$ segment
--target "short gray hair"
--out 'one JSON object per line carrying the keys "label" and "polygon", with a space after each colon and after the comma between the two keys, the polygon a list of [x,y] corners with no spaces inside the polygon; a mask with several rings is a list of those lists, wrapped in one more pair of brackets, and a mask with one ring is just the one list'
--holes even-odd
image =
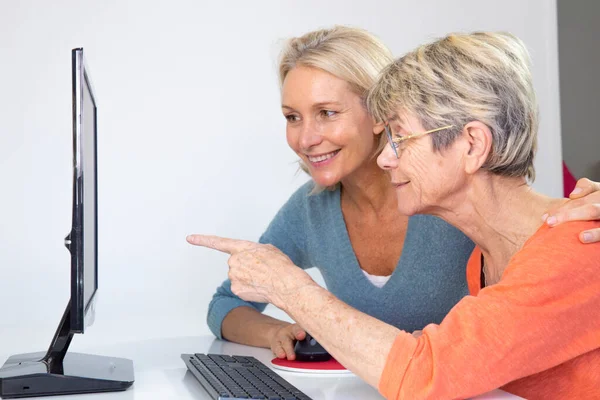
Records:
{"label": "short gray hair", "polygon": [[506,33],[475,32],[470,34],[452,34],[431,43],[423,45],[395,61],[386,68],[368,94],[367,106],[371,114],[379,121],[384,121],[400,109],[415,115],[426,130],[454,124],[453,129],[431,134],[435,151],[448,147],[458,137],[464,125],[475,120],[485,123],[491,130],[493,137],[492,149],[483,167],[495,174],[514,177],[525,177],[532,181],[536,178],[533,162],[537,146],[538,110],[530,69],[530,58],[524,43],[512,34]]}

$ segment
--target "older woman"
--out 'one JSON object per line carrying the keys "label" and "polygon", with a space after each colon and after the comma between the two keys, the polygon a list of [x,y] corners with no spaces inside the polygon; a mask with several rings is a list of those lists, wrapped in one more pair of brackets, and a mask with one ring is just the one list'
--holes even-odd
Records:
{"label": "older woman", "polygon": [[521,41],[508,34],[480,33],[465,35],[452,35],[417,49],[388,66],[368,96],[369,111],[381,122],[375,128],[385,133],[391,143],[378,158],[378,165],[389,172],[402,214],[412,215],[422,213],[439,216],[465,233],[477,245],[465,269],[471,295],[460,300],[439,325],[430,324],[417,334],[408,333],[350,308],[314,282],[273,246],[200,235],[188,238],[191,243],[231,253],[229,274],[234,292],[247,300],[271,302],[288,313],[323,345],[339,361],[374,386],[387,398],[466,398],[499,387],[529,399],[600,398],[600,244],[582,244],[577,237],[581,230],[600,228],[600,222],[569,222],[550,229],[538,215],[565,202],[536,193],[527,183],[533,179],[538,117],[527,52]]}

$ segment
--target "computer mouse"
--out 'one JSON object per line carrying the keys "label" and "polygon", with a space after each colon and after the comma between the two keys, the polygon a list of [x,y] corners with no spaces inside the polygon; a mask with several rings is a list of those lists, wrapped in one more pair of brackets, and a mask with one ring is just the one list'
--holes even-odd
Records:
{"label": "computer mouse", "polygon": [[307,333],[305,340],[300,340],[296,342],[294,350],[296,355],[296,360],[301,361],[325,361],[330,360],[331,356],[311,335]]}

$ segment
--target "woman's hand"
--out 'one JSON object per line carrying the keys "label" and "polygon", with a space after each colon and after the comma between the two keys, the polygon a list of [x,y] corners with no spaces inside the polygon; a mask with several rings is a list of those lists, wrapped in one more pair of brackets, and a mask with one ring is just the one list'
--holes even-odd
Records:
{"label": "woman's hand", "polygon": [[272,351],[275,356],[281,359],[295,360],[295,353],[294,348],[296,340],[302,340],[306,338],[306,333],[298,324],[290,324],[288,325],[277,328],[271,338],[270,342]]}
{"label": "woman's hand", "polygon": [[374,387],[378,386],[387,358],[387,354],[401,331],[396,328],[359,311],[347,305],[313,281],[307,273],[293,264],[287,256],[273,246],[212,236],[192,235],[187,238],[189,243],[218,250],[230,254],[229,265],[229,277],[232,283],[231,288],[235,294],[248,301],[269,302],[282,309],[305,329],[339,362]]}
{"label": "woman's hand", "polygon": [[[576,187],[570,195],[570,200],[558,209],[552,210],[547,214],[543,216],[544,221],[551,227],[564,222],[581,220],[585,221],[600,220],[600,183],[592,181],[586,178],[583,178],[577,181]],[[597,228],[581,232],[579,236],[581,242],[586,243],[591,243],[600,242],[600,228]]]}
{"label": "woman's hand", "polygon": [[317,285],[307,273],[298,267],[282,252],[272,245],[266,245],[247,241],[204,235],[189,235],[186,240],[191,244],[214,249],[231,255],[228,261],[229,269],[228,276],[231,282],[231,289],[234,294],[247,301],[271,303],[279,308],[283,309],[291,302],[294,295],[303,287]]}

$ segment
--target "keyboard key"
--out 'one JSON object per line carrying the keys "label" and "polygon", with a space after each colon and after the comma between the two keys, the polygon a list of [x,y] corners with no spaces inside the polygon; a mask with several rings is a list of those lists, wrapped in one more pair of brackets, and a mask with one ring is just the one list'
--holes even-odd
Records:
{"label": "keyboard key", "polygon": [[224,399],[231,398],[261,400],[312,400],[256,358],[244,356],[196,353],[193,357],[183,356],[188,367],[213,399]]}

